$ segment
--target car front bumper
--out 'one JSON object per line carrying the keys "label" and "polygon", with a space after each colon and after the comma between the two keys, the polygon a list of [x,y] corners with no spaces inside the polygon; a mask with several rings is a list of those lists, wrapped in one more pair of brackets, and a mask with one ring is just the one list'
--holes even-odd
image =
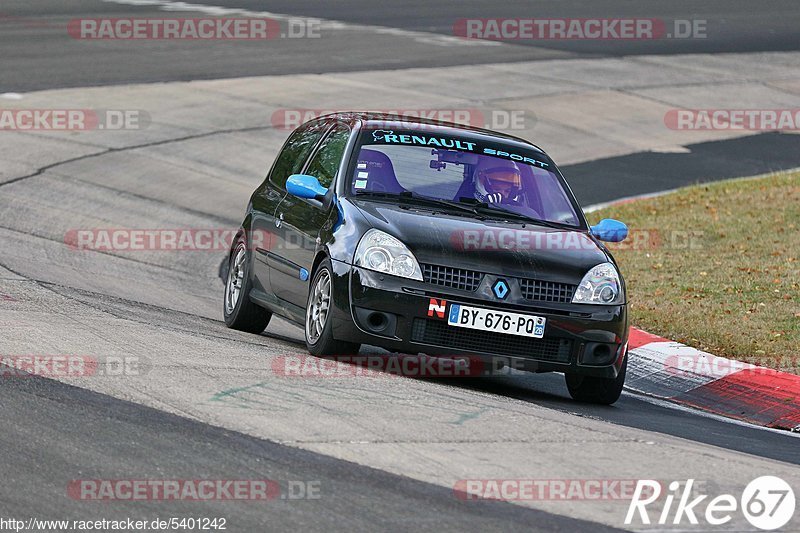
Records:
{"label": "car front bumper", "polygon": [[[609,306],[567,305],[549,306],[532,302],[526,305],[490,300],[443,287],[382,274],[334,260],[333,336],[338,339],[377,346],[399,353],[478,357],[493,369],[505,366],[535,372],[565,372],[608,378],[616,377],[622,365],[627,346],[628,328],[626,305]],[[543,339],[447,326],[447,320],[429,311],[432,298],[440,304],[444,300],[447,306],[454,303],[534,315],[547,318]]]}

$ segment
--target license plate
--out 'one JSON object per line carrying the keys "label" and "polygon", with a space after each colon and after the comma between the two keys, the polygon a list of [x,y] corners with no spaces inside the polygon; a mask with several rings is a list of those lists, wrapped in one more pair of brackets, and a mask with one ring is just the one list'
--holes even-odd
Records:
{"label": "license plate", "polygon": [[543,338],[546,318],[531,315],[508,312],[455,304],[451,304],[448,316],[448,325],[453,326],[537,338]]}

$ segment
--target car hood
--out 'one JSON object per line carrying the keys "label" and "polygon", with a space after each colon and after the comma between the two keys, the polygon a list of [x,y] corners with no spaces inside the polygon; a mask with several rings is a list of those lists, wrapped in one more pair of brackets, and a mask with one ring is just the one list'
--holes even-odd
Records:
{"label": "car hood", "polygon": [[548,228],[531,224],[511,223],[493,220],[480,220],[439,211],[434,216],[432,210],[359,199],[352,201],[364,215],[371,226],[395,236],[406,244],[420,263],[457,267],[505,276],[520,277],[577,284],[591,267],[610,260],[603,249],[586,231]]}

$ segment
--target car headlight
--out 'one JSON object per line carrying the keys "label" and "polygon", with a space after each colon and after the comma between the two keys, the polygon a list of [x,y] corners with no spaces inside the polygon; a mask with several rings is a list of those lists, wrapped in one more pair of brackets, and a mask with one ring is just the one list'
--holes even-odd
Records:
{"label": "car headlight", "polygon": [[382,231],[373,228],[367,231],[362,238],[357,247],[355,255],[355,265],[371,270],[396,276],[422,281],[423,279],[420,267],[412,252],[398,239]]}
{"label": "car headlight", "polygon": [[624,294],[619,274],[615,266],[609,262],[597,265],[589,270],[583,278],[577,288],[571,302],[576,303],[610,305],[616,305],[624,303]]}

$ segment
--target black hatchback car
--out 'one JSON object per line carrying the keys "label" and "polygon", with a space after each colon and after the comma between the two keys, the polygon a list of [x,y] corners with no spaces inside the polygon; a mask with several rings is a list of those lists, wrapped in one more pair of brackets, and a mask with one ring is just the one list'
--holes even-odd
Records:
{"label": "black hatchback car", "polygon": [[483,129],[382,114],[338,113],[307,122],[290,135],[263,183],[253,192],[241,229],[229,255],[224,297],[224,320],[231,328],[257,333],[264,330],[274,312],[303,327],[308,351],[316,356],[354,354],[363,343],[406,354],[466,355],[535,372],[564,372],[570,394],[577,400],[611,404],[619,398],[626,374],[628,329],[625,284],[613,258],[600,241],[622,241],[628,233],[625,224],[608,219],[591,228],[557,166],[541,149],[521,139]]}

